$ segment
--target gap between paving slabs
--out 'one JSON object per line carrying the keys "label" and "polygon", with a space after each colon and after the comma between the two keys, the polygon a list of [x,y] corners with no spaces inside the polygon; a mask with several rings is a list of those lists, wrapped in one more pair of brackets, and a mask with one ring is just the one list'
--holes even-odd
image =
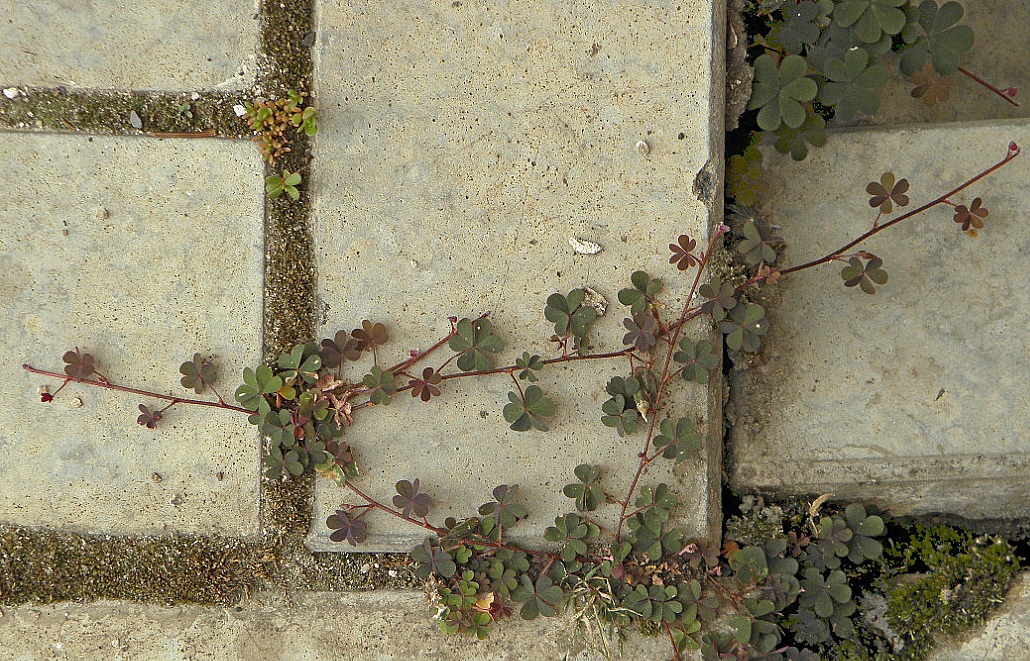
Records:
{"label": "gap between paving slabs", "polygon": [[[0,99],[0,121],[5,127],[119,133],[126,132],[128,111],[114,112],[108,120],[89,121],[88,101],[101,99],[141,115],[145,130],[155,133],[214,129],[227,136],[234,118],[224,114],[225,108],[248,97],[244,95],[222,95],[217,99],[205,92],[192,102],[202,111],[206,103],[224,112],[206,125],[198,121],[183,126],[181,121],[162,123],[162,119],[184,102],[184,94],[93,92],[30,89],[11,103]],[[311,480],[301,479],[287,485],[264,484],[262,488],[262,522],[270,539],[268,545],[247,547],[233,560],[242,573],[232,575],[235,580],[244,576],[248,563],[257,562],[259,575],[271,564],[277,567],[276,582],[294,588],[325,589],[361,586],[361,578],[340,578],[368,560],[308,553],[300,543],[300,534],[306,531],[310,522]],[[303,266],[310,264],[310,239],[306,225],[307,200],[295,205],[283,198],[268,205],[266,235],[267,245],[264,355],[267,360],[288,346],[311,335],[313,272]],[[22,557],[26,554],[46,553],[46,543],[62,547],[72,559],[89,560],[92,553],[75,554],[69,549],[97,541],[96,537],[69,535],[33,541],[33,531],[8,530],[13,552],[3,558]],[[277,18],[273,9],[262,24],[262,44],[270,61],[268,42],[281,46],[283,25],[275,20],[290,21],[290,31],[296,32],[297,18],[287,10]],[[168,553],[162,540],[154,540],[152,545],[139,543],[140,566],[164,562]],[[398,556],[376,555],[369,575],[376,583],[387,582],[386,569]],[[259,80],[258,87],[307,89],[308,76],[297,77],[291,74],[286,81]],[[306,145],[277,165],[302,170],[306,179]],[[62,113],[52,111],[67,100],[66,111],[80,111],[71,127],[62,123]],[[86,592],[55,591],[45,599],[66,599],[70,593],[88,599]],[[170,592],[154,595],[139,594],[132,597],[162,601],[176,598]],[[191,570],[189,564],[171,558],[171,567],[181,575]],[[93,596],[123,597],[111,588],[100,588]],[[212,601],[223,603],[228,597],[216,592]],[[223,540],[226,548],[233,546],[233,540]],[[382,575],[374,575],[381,564]],[[201,593],[197,601],[206,601]]]}
{"label": "gap between paving slabs", "polygon": [[[301,479],[288,485],[262,484],[261,513],[266,542],[262,544],[215,536],[117,537],[59,532],[0,524],[0,601],[13,602],[101,598],[121,598],[163,603],[181,601],[229,604],[254,587],[256,578],[276,577],[270,582],[298,589],[364,589],[383,586],[406,587],[413,583],[406,573],[395,572],[404,556],[381,555],[372,560],[311,553],[303,547],[301,534],[309,527],[313,482]],[[257,91],[199,92],[116,91],[3,85],[8,92],[0,96],[0,127],[18,132],[77,132],[95,135],[146,135],[171,138],[206,137],[211,133],[230,138],[250,137],[246,125],[233,111],[233,107],[260,95],[310,87],[310,58],[303,35],[311,33],[312,2],[293,2],[288,8],[270,1],[262,14]],[[270,357],[310,334],[313,273],[310,267],[310,238],[306,228],[307,204],[290,204],[285,197],[266,205],[265,357]],[[278,165],[307,173],[308,146],[303,142]],[[197,572],[204,565],[227,568],[222,572]],[[131,583],[114,579],[127,573],[135,577]],[[139,118],[143,129],[133,128],[133,112]],[[300,34],[296,39],[284,40],[283,34]],[[239,370],[242,366],[224,365],[225,370]],[[118,415],[112,409],[103,415]]]}

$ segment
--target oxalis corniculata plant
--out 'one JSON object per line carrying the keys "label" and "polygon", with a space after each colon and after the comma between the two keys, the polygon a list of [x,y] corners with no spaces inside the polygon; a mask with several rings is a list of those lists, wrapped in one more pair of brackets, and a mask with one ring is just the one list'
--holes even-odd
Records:
{"label": "oxalis corniculata plant", "polygon": [[[751,134],[752,143],[764,141],[796,160],[804,160],[811,146],[820,147],[828,141],[825,130],[829,121],[854,122],[859,116],[871,116],[881,108],[880,91],[888,84],[888,67],[896,65],[912,83],[911,96],[929,107],[949,100],[955,90],[954,79],[959,73],[1016,107],[1017,87],[998,88],[961,64],[961,56],[974,47],[974,32],[968,25],[960,24],[965,12],[960,2],[932,0],[748,0],[746,11],[769,22],[767,32],[750,37],[748,53],[754,68],[754,86],[748,108],[758,111],[755,120],[759,130]],[[753,204],[763,193],[762,153],[754,143],[729,159],[728,191],[741,204]]]}
{"label": "oxalis corniculata plant", "polygon": [[[648,465],[659,460],[683,461],[703,445],[690,417],[677,417],[668,404],[670,389],[682,381],[704,384],[719,364],[712,342],[683,337],[687,323],[704,315],[723,333],[731,356],[757,351],[768,324],[756,290],[786,276],[831,262],[841,262],[844,285],[872,294],[888,280],[882,261],[859,245],[898,224],[941,205],[953,207],[953,219],[971,237],[984,227],[988,212],[979,196],[966,205],[955,197],[1020,154],[1014,142],[1001,160],[937,198],[888,221],[883,219],[909,204],[909,182],[888,172],[865,188],[877,213],[869,229],[851,242],[817,259],[783,269],[776,265],[778,240],[750,221],[731,243],[750,268],[748,279],[736,285],[705,274],[730,228],[719,224],[706,247],[683,235],[670,245],[670,263],[692,284],[679,315],[666,319],[658,300],[663,282],[639,270],[617,297],[629,309],[623,350],[591,355],[587,338],[597,314],[583,289],[548,296],[543,316],[553,325],[554,356],[523,354],[512,364],[497,367],[494,359],[504,346],[487,315],[451,321],[451,331],[424,351],[415,351],[389,366],[381,358],[390,337],[385,325],[366,320],[355,330],[297,346],[280,356],[276,365],[246,369],[232,405],[215,389],[216,367],[198,353],[180,366],[182,385],[199,395],[210,389],[216,400],[199,400],[121,386],[97,371],[94,356],[77,348],[64,354],[64,373],[23,366],[29,372],[62,380],[56,392],[43,391],[42,402],[51,402],[70,382],[117,390],[167,402],[161,408],[139,404],[138,424],[153,429],[179,404],[221,408],[248,416],[265,441],[266,478],[280,481],[313,470],[347,488],[358,501],[340,506],[326,521],[332,540],[357,546],[367,539],[372,512],[383,512],[427,531],[427,539],[410,553],[415,573],[429,582],[442,631],[485,638],[495,623],[517,612],[525,619],[554,615],[568,605],[589,622],[606,650],[612,625],[667,636],[675,660],[691,647],[708,659],[818,660],[818,646],[853,635],[856,596],[849,580],[858,565],[881,557],[884,520],[853,504],[838,514],[821,515],[814,506],[807,531],[753,546],[709,548],[701,541],[686,539],[669,516],[677,504],[669,484],[643,485],[639,481]],[[510,378],[513,387],[502,413],[513,431],[546,430],[558,407],[536,382],[550,364],[603,360],[623,365],[626,372],[609,379],[599,421],[621,436],[640,434],[641,448],[628,492],[619,496],[605,491],[601,466],[586,464],[575,467],[575,481],[562,489],[576,510],[560,516],[545,531],[550,550],[529,549],[507,541],[505,534],[527,514],[516,485],[499,485],[475,516],[432,523],[429,518],[433,500],[417,477],[399,480],[390,501],[362,490],[356,456],[343,436],[357,416],[407,393],[421,405],[442,396],[454,381],[485,377]],[[620,511],[613,525],[594,520],[591,513],[608,501]],[[370,357],[372,364],[359,380],[347,374],[344,366]]]}

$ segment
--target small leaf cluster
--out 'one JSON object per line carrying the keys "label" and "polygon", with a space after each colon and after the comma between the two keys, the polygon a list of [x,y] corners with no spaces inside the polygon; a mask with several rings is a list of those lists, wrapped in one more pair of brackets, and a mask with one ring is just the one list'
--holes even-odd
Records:
{"label": "small leaf cluster", "polygon": [[[264,461],[266,476],[272,479],[285,479],[309,471],[316,471],[342,485],[357,474],[357,466],[348,444],[340,440],[351,421],[352,398],[363,394],[372,405],[388,405],[399,386],[394,373],[374,365],[367,374],[353,382],[343,380],[340,370],[346,362],[359,360],[387,342],[389,337],[384,325],[365,320],[360,327],[350,332],[340,331],[333,338],[297,345],[280,355],[273,367],[266,365],[243,369],[243,383],[233,394],[241,406],[253,412],[249,419],[269,445]],[[213,371],[198,355],[181,367],[184,386],[197,388],[210,385]],[[434,375],[422,374],[428,381],[424,389],[436,388]]]}
{"label": "small leaf cluster", "polygon": [[244,103],[245,118],[249,126],[256,134],[254,140],[257,144],[262,155],[269,164],[273,164],[276,159],[291,151],[291,143],[287,130],[292,127],[298,132],[310,137],[317,133],[317,123],[316,110],[311,106],[304,107],[308,93],[289,90],[287,97],[271,100],[260,100],[253,103]]}
{"label": "small leaf cluster", "polygon": [[[953,0],[797,0],[788,2],[765,0],[755,3],[756,14],[769,17],[768,33],[755,36],[752,43],[755,76],[749,108],[757,111],[757,122],[762,134],[780,153],[789,153],[794,160],[804,160],[811,146],[820,147],[826,143],[826,118],[847,122],[876,113],[880,106],[880,89],[886,84],[888,60],[893,50],[901,72],[917,81],[917,91],[912,94],[930,105],[938,98],[946,98],[951,76],[959,69],[959,56],[971,48],[974,36],[971,28],[959,24],[964,14],[963,6]],[[743,205],[757,202],[756,183],[761,168],[760,156],[746,154],[730,158],[728,190]]]}
{"label": "small leaf cluster", "polygon": [[300,192],[298,188],[302,181],[302,175],[298,172],[291,172],[288,170],[283,170],[281,175],[269,175],[266,179],[266,192],[269,198],[274,199],[280,197],[284,191],[292,200],[297,201],[300,197]]}
{"label": "small leaf cluster", "polygon": [[597,319],[597,310],[586,302],[586,291],[582,289],[573,289],[566,296],[559,293],[552,294],[547,298],[544,314],[545,318],[554,325],[554,339],[563,341],[572,340],[574,350],[581,351],[592,324]]}
{"label": "small leaf cluster", "polygon": [[870,561],[879,561],[883,552],[882,544],[877,538],[885,533],[884,522],[878,515],[868,515],[863,505],[851,504],[841,513],[820,516],[811,535],[792,533],[785,537],[776,537],[758,545],[731,549],[728,556],[734,582],[743,593],[750,612],[749,627],[739,626],[736,631],[748,633],[746,642],[737,639],[738,645],[746,647],[752,654],[769,654],[781,646],[783,633],[778,624],[790,631],[797,642],[815,646],[829,643],[833,638],[846,639],[853,637],[855,629],[854,615],[857,610],[856,595],[849,577],[855,575],[859,566]]}

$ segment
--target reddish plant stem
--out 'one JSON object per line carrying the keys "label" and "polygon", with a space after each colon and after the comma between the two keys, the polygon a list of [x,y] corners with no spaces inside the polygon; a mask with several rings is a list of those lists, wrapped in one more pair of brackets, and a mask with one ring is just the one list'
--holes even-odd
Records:
{"label": "reddish plant stem", "polygon": [[[662,373],[655,398],[654,406],[643,449],[639,454],[638,466],[625,498],[621,505],[620,514],[616,532],[616,541],[621,541],[621,532],[627,517],[626,511],[634,493],[644,469],[654,459],[647,459],[652,440],[655,424],[658,418],[657,412],[661,404],[664,393],[669,381],[669,368],[673,354],[671,347],[665,357]],[[721,224],[710,239],[708,247],[696,268],[696,272],[689,292],[684,303],[684,307],[678,321],[673,325],[674,329],[670,345],[674,348],[691,309],[691,302],[699,286],[701,277],[717,242],[724,232]]]}
{"label": "reddish plant stem", "polygon": [[172,404],[185,404],[225,409],[250,415],[255,413],[248,409],[227,404],[222,401],[216,402],[177,397],[119,385],[106,381],[97,381],[72,377],[64,374],[37,369],[27,364],[22,364],[23,369],[35,374],[61,379],[65,382],[74,382],[97,387],[120,391],[172,402]]}
{"label": "reddish plant stem", "polygon": [[667,634],[674,654],[673,661],[681,661],[682,658],[679,652],[675,642],[671,628],[668,622],[663,621],[662,623]]}
{"label": "reddish plant stem", "polygon": [[924,212],[933,207],[943,203],[951,197],[1004,166],[1021,153],[1018,148],[1010,150],[1003,159],[941,196],[919,207],[868,231],[840,248],[820,258],[779,271],[781,276],[811,268],[832,261],[838,256],[875,235],[905,220]]}
{"label": "reddish plant stem", "polygon": [[440,340],[426,350],[418,353],[414,356],[407,359],[389,368],[389,371],[395,374],[408,369],[424,358],[428,356],[448,342],[451,338],[455,336],[456,332],[452,330],[450,334]]}
{"label": "reddish plant stem", "polygon": [[[584,360],[595,360],[615,358],[625,356],[631,354],[633,350],[632,347],[621,351],[598,354],[594,354],[571,356],[563,356],[542,361],[544,365],[563,363]],[[522,368],[516,365],[511,365],[482,371],[454,373],[446,375],[442,375],[441,379],[445,380],[506,373],[509,374]]]}
{"label": "reddish plant stem", "polygon": [[[432,532],[442,539],[449,532],[445,529],[434,526],[423,520],[422,521],[406,516],[401,512],[379,502],[356,487],[351,480],[347,480],[346,487],[367,503],[371,507],[383,511],[411,524]],[[549,558],[550,563],[560,558],[560,555],[513,546],[480,538],[461,540],[459,541],[475,546],[481,546],[501,550],[521,551],[533,556]]]}
{"label": "reddish plant stem", "polygon": [[[1000,97],[1007,102],[1016,107],[1020,107],[1020,104],[1012,98],[1015,94],[1015,88],[1010,87],[1006,90],[1002,90],[992,85],[983,79],[973,73],[964,67],[959,66],[958,71],[975,81]],[[1008,94],[1011,89],[1012,95]]]}

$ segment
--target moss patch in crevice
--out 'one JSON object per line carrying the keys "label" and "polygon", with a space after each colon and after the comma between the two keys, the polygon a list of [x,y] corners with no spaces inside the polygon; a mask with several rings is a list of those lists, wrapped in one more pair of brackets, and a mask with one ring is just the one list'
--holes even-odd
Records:
{"label": "moss patch in crevice", "polygon": [[82,535],[4,525],[0,525],[0,601],[7,603],[50,603],[58,601],[80,601],[98,599],[123,599],[147,603],[173,604],[186,602],[222,605],[234,604],[256,586],[255,569],[260,560],[259,545],[228,537],[187,535],[127,537],[103,535]]}
{"label": "moss patch in crevice", "polygon": [[[1,128],[116,135],[133,135],[200,132],[214,130],[219,137],[239,138],[249,136],[251,132],[244,119],[236,116],[232,106],[241,104],[250,97],[247,92],[215,93],[166,93],[147,91],[71,90],[62,88],[17,88],[17,95],[12,99],[0,94],[0,124]],[[130,112],[135,112],[142,122],[142,129],[135,129],[130,122]],[[184,104],[189,104],[188,109],[181,109]]]}

